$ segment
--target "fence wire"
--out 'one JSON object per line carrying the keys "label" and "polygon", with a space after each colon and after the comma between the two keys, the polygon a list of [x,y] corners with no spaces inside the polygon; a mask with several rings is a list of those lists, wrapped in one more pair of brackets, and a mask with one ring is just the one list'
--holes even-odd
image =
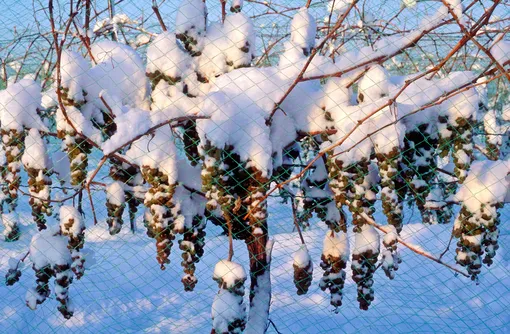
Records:
{"label": "fence wire", "polygon": [[0,286],[0,327],[4,333],[105,332],[236,333],[374,333],[383,332],[497,333],[508,331],[510,302],[509,211],[510,193],[509,6],[502,1],[290,0],[155,0],[7,1],[1,1],[0,52],[1,211],[0,270],[6,279]]}

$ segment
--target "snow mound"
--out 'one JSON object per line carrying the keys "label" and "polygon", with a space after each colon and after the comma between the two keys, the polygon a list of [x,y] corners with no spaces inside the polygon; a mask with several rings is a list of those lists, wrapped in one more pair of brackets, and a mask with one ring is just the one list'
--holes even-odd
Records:
{"label": "snow mound", "polygon": [[28,134],[25,139],[25,149],[22,158],[22,162],[24,166],[28,166],[30,168],[47,170],[51,168],[52,164],[47,153],[46,143],[41,137],[38,130],[33,128],[29,130]]}
{"label": "snow mound", "polygon": [[222,281],[229,287],[234,286],[236,281],[244,281],[248,278],[244,269],[240,264],[227,260],[220,260],[215,266],[213,274],[213,279],[218,281]]}
{"label": "snow mound", "polygon": [[147,50],[147,67],[146,69],[147,73],[154,73],[157,71],[171,78],[176,79],[181,78],[186,71],[191,67],[191,57],[178,43],[175,34],[170,32],[163,32],[151,43]]}
{"label": "snow mound", "polygon": [[44,131],[49,131],[42,122],[36,110],[40,107],[42,97],[40,85],[35,81],[27,79],[23,79],[18,82],[10,85],[4,90],[0,91],[0,110],[1,128],[5,130],[14,130],[21,131],[25,128],[33,128]]}
{"label": "snow mound", "polygon": [[33,236],[30,245],[30,259],[37,268],[42,268],[48,265],[52,266],[57,265],[71,264],[71,255],[67,247],[68,243],[68,239],[62,235],[56,234],[59,232],[54,228],[49,228],[39,232]]}
{"label": "snow mound", "polygon": [[494,204],[504,202],[507,192],[510,187],[510,161],[476,161],[472,163],[471,168],[466,179],[453,198],[467,207],[470,212],[479,212],[481,204]]}

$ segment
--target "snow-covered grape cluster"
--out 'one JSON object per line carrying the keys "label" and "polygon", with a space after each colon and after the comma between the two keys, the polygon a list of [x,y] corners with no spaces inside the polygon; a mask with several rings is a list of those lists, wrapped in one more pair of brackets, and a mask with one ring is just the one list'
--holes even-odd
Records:
{"label": "snow-covered grape cluster", "polygon": [[343,289],[346,277],[345,267],[346,268],[349,255],[349,243],[347,237],[346,231],[336,231],[332,230],[328,231],[324,239],[323,250],[321,257],[321,261],[320,265],[324,272],[319,284],[320,288],[324,291],[329,290],[331,297],[330,304],[336,308],[342,305],[342,301]]}
{"label": "snow-covered grape cluster", "polygon": [[244,284],[247,278],[244,268],[240,265],[234,262],[226,260],[222,260],[216,264],[214,271],[213,278],[218,284],[219,290],[212,304],[213,332],[217,334],[242,333],[246,325],[246,312],[243,300],[245,292]]}
{"label": "snow-covered grape cluster", "polygon": [[302,245],[294,255],[294,260],[293,264],[294,272],[294,284],[296,287],[298,295],[306,294],[312,282],[313,278],[313,263],[310,256],[306,245]]}
{"label": "snow-covered grape cluster", "polygon": [[451,98],[446,102],[441,110],[443,111],[439,118],[438,126],[439,136],[439,148],[441,156],[446,156],[451,151],[453,160],[455,167],[454,171],[459,183],[463,183],[467,176],[473,157],[473,145],[472,141],[475,117],[480,99],[478,92],[474,89],[472,89]]}
{"label": "snow-covered grape cluster", "polygon": [[[5,183],[1,188],[6,197],[5,202],[7,203],[8,215],[3,215],[4,235],[6,240],[13,241],[19,239],[19,229],[16,214],[18,192],[21,182],[20,173],[22,162],[22,157],[26,157],[26,162],[33,168],[34,159],[44,159],[36,162],[38,169],[47,169],[44,145],[39,140],[38,135],[32,132],[28,139],[29,150],[25,155],[25,137],[30,129],[48,131],[40,117],[39,112],[41,101],[41,87],[35,81],[28,79],[23,79],[11,85],[6,89],[0,92],[0,133],[2,137],[2,145],[5,156],[5,166],[2,170],[2,178]],[[36,189],[35,180],[40,174],[34,175],[35,171],[32,171],[32,186],[30,191],[41,190],[41,201],[32,205],[34,211],[40,219],[39,211],[46,214],[47,201],[45,201],[49,196],[48,181],[43,171]],[[36,144],[32,145],[32,139],[37,140]]]}
{"label": "snow-covered grape cluster", "polygon": [[123,224],[122,214],[127,206],[129,214],[131,229],[134,233],[135,229],[135,224],[136,214],[138,210],[138,206],[143,203],[144,195],[143,178],[138,167],[134,165],[129,165],[112,158],[110,170],[110,176],[114,181],[107,190],[107,193],[112,195],[107,196],[107,202],[106,204],[109,218],[107,221],[113,229],[114,232],[119,232]]}
{"label": "snow-covered grape cluster", "polygon": [[146,166],[142,166],[142,174],[150,186],[146,194],[144,204],[150,209],[150,217],[147,228],[151,237],[155,238],[157,250],[157,259],[161,266],[161,269],[165,269],[165,265],[171,262],[169,258],[172,245],[175,238],[174,226],[175,216],[177,216],[179,209],[172,200],[176,185],[175,183],[170,183],[167,176],[159,170]]}
{"label": "snow-covered grape cluster", "polygon": [[342,229],[345,222],[345,218],[342,211],[339,211],[333,199],[332,193],[328,184],[328,177],[326,167],[323,159],[316,161],[314,171],[309,174],[303,181],[301,185],[302,193],[304,197],[302,201],[303,205],[303,212],[300,216],[300,223],[302,219],[307,222],[312,216],[313,211],[331,230],[338,230]]}
{"label": "snow-covered grape cluster", "polygon": [[71,254],[72,260],[71,268],[78,280],[83,276],[85,269],[84,265],[85,259],[81,251],[84,245],[85,239],[85,225],[77,209],[71,206],[62,206],[60,209],[60,231],[62,235],[68,237],[68,248]]}
{"label": "snow-covered grape cluster", "polygon": [[[3,128],[0,132],[7,162],[6,168],[2,171],[3,179],[6,183],[3,187],[3,191],[7,202],[9,212],[15,212],[17,206],[18,192],[21,181],[20,175],[21,155],[24,149],[24,134],[14,129],[3,130]],[[16,220],[3,219],[5,228],[4,233],[5,239],[12,241],[19,239],[19,229]]]}
{"label": "snow-covered grape cluster", "polygon": [[185,274],[181,280],[184,286],[185,291],[192,291],[197,283],[197,279],[194,274],[196,269],[196,264],[200,259],[204,252],[205,236],[205,223],[203,216],[197,215],[192,218],[192,222],[191,226],[187,226],[183,234],[183,239],[179,241],[179,246],[182,251],[182,264]]}
{"label": "snow-covered grape cluster", "polygon": [[437,148],[438,139],[434,123],[425,123],[412,130],[407,132],[405,136],[405,147],[403,155],[403,161],[405,168],[405,179],[413,195],[414,199],[422,217],[422,221],[426,224],[431,224],[435,223],[434,214],[425,207],[427,198],[431,189],[430,185],[436,174],[437,165],[434,153]]}
{"label": "snow-covered grape cluster", "polygon": [[71,174],[71,184],[74,186],[80,186],[84,181],[87,175],[88,157],[91,151],[91,145],[84,136],[76,132],[76,125],[71,125],[67,119],[76,119],[73,116],[81,117],[82,109],[85,103],[86,94],[82,90],[80,83],[82,72],[89,67],[84,58],[76,52],[69,51],[62,54],[62,63],[61,87],[59,87],[61,96],[61,101],[65,108],[65,112],[60,108],[57,109],[57,135],[65,144],[65,150],[69,158]]}
{"label": "snow-covered grape cluster", "polygon": [[476,280],[481,271],[482,262],[490,266],[498,248],[498,226],[500,222],[500,214],[497,209],[502,208],[510,181],[507,176],[510,172],[510,163],[506,161],[476,161],[472,165],[466,179],[454,198],[462,202],[462,207],[455,221],[453,235],[458,238],[456,259],[459,264],[466,267],[472,279]]}
{"label": "snow-covered grape cluster", "polygon": [[50,204],[50,187],[52,183],[51,179],[52,169],[51,161],[49,159],[45,141],[41,137],[38,129],[30,129],[25,139],[25,150],[22,158],[22,162],[28,175],[28,181],[30,196],[29,203],[32,208],[32,215],[37,225],[39,230],[46,229],[46,221],[45,216],[49,216],[53,213]]}
{"label": "snow-covered grape cluster", "polygon": [[84,259],[80,252],[84,241],[84,225],[77,211],[74,207],[66,206],[62,206],[60,214],[62,218],[59,226],[52,226],[37,233],[32,239],[29,252],[32,265],[36,278],[36,286],[28,290],[26,296],[26,305],[32,309],[36,309],[37,305],[41,304],[49,297],[51,292],[50,285],[51,278],[54,278],[56,299],[60,304],[58,309],[67,320],[72,317],[74,310],[69,298],[69,289],[74,277],[79,278],[83,275],[84,267]]}
{"label": "snow-covered grape cluster", "polygon": [[[246,221],[242,218],[246,213],[247,208],[241,202],[243,198],[247,195],[247,185],[239,180],[245,180],[249,177],[240,160],[238,155],[231,151],[231,146],[221,150],[209,144],[205,144],[202,148],[205,154],[202,170],[202,188],[205,193],[207,201],[207,210],[212,211],[220,209],[225,220],[231,224],[231,232],[233,237],[241,239],[245,237],[248,227]],[[228,234],[226,223],[223,227]]]}
{"label": "snow-covered grape cluster", "polygon": [[122,186],[120,182],[114,182],[107,187],[107,198],[106,205],[108,218],[107,219],[107,223],[109,227],[109,231],[112,236],[120,232],[123,224],[123,215],[126,203],[126,195]]}

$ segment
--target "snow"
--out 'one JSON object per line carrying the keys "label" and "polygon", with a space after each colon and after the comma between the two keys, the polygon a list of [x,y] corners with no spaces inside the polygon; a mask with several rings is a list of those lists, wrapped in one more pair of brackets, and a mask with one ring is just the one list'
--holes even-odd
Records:
{"label": "snow", "polygon": [[471,212],[479,212],[481,205],[486,204],[494,204],[503,202],[510,186],[510,180],[507,175],[510,171],[510,161],[504,161],[476,161],[472,163],[471,168],[466,179],[455,194],[454,199],[462,203]]}
{"label": "snow", "polygon": [[59,215],[60,219],[60,227],[62,232],[66,235],[71,235],[77,237],[82,233],[85,228],[84,222],[80,214],[77,209],[72,206],[67,205],[63,205],[60,209]]}
{"label": "snow", "polygon": [[20,221],[19,216],[15,210],[14,212],[8,213],[2,213],[1,216],[1,221],[4,227],[3,236],[7,236],[14,231],[12,230],[17,226],[18,226]]}
{"label": "snow", "polygon": [[67,133],[73,133],[74,131],[73,127],[81,134],[87,137],[91,140],[97,143],[101,141],[101,134],[99,130],[94,126],[90,119],[84,117],[83,113],[75,107],[71,106],[66,106],[65,109],[68,120],[69,119],[73,126],[68,122],[64,114],[60,108],[57,109],[56,116],[57,131],[63,131]]}
{"label": "snow", "polygon": [[416,6],[418,0],[402,0],[403,3],[406,7],[411,8]]}
{"label": "snow", "polygon": [[52,166],[51,161],[47,153],[46,143],[41,137],[37,129],[32,128],[28,132],[28,134],[25,138],[25,149],[22,157],[22,161],[23,165],[29,168],[37,169],[42,170],[49,170]]}
{"label": "snow", "polygon": [[249,66],[252,61],[256,47],[254,26],[250,18],[242,13],[238,13],[226,16],[224,23],[212,23],[207,29],[207,35],[204,41],[204,46],[201,56],[197,58],[196,65],[199,73],[210,81],[214,82],[214,78],[224,73],[231,71],[236,68]]}
{"label": "snow", "polygon": [[330,11],[336,12],[339,16],[343,14],[353,2],[353,0],[330,0],[328,3],[328,12],[332,12]]}
{"label": "snow", "polygon": [[206,26],[207,9],[202,0],[182,0],[177,13],[175,24],[175,34],[185,34],[197,41],[197,49],[202,49],[203,38],[205,34]]}
{"label": "snow", "polygon": [[31,288],[27,290],[25,298],[27,306],[32,310],[35,310],[37,307],[37,303],[40,299],[40,296],[35,289],[36,288]]}
{"label": "snow", "polygon": [[231,11],[235,11],[233,9],[240,11],[242,9],[244,2],[244,0],[232,0],[231,3]]}
{"label": "snow", "polygon": [[190,32],[188,31],[194,29],[198,32],[202,32],[205,30],[205,26],[204,15],[207,11],[205,6],[201,0],[182,0],[176,18],[176,33],[183,33]]}
{"label": "snow", "polygon": [[215,77],[228,71],[226,60],[226,56],[224,52],[228,46],[228,42],[222,25],[218,23],[212,24],[207,28],[207,37],[204,48],[201,55],[196,62],[197,69],[202,75],[210,80]]}
{"label": "snow", "polygon": [[315,39],[317,27],[316,26],[315,19],[309,12],[308,8],[302,6],[298,11],[291,21],[291,40],[293,44],[305,50],[305,54],[309,54],[311,50],[315,45]]}
{"label": "snow", "polygon": [[225,283],[227,287],[233,287],[237,281],[242,281],[244,282],[247,278],[244,268],[239,264],[225,259],[218,261],[214,268],[213,277],[214,281],[215,280],[221,281]]}
{"label": "snow", "polygon": [[355,234],[355,246],[353,250],[353,254],[361,254],[369,252],[373,254],[378,254],[380,246],[380,239],[379,234],[376,229],[372,226],[368,224],[361,225],[361,232]]}
{"label": "snow", "polygon": [[90,65],[83,56],[76,52],[71,50],[63,50],[61,58],[61,67],[60,71],[61,77],[61,86],[67,90],[67,97],[76,102],[81,102],[85,100],[83,93],[84,85],[86,81],[86,75],[90,68]]}
{"label": "snow", "polygon": [[272,150],[272,143],[270,137],[270,130],[264,122],[274,103],[268,94],[272,94],[280,88],[271,80],[275,71],[260,69],[241,69],[229,73],[218,78],[216,85],[219,91],[211,93],[204,102],[204,113],[211,116],[211,120],[197,120],[197,127],[203,144],[208,140],[216,147],[223,148],[227,145],[234,145],[234,151],[240,155],[241,160],[250,162],[254,167],[263,172],[263,176],[268,176],[272,168],[271,158]]}
{"label": "snow", "polygon": [[179,182],[189,188],[199,192],[202,188],[201,175],[201,166],[197,165],[198,166],[192,166],[185,160],[180,160],[177,162],[178,174],[178,178]]}
{"label": "snow", "polygon": [[390,90],[390,78],[389,74],[383,67],[379,65],[375,65],[370,68],[359,82],[358,87],[358,94],[360,101],[364,103],[373,102],[383,97],[388,95]]}
{"label": "snow", "polygon": [[122,206],[125,202],[125,193],[121,183],[117,181],[112,183],[108,186],[106,190],[107,194],[107,201],[113,205],[118,206]]}
{"label": "snow", "polygon": [[117,30],[119,25],[131,25],[135,26],[139,23],[137,21],[130,19],[127,15],[122,13],[123,14],[117,14],[115,15],[111,18],[107,18],[100,20],[98,20],[94,26],[93,31],[95,33],[99,32],[104,28],[111,26],[113,26],[115,33],[118,33],[116,32]]}
{"label": "snow", "polygon": [[[228,15],[225,20],[223,27],[225,37],[227,41],[227,49],[224,51],[226,60],[233,63],[232,68],[236,68],[249,65],[254,56],[254,52],[256,48],[255,41],[255,33],[253,24],[248,16],[242,13],[237,13],[232,15]],[[243,51],[243,48],[247,48],[248,52]]]}
{"label": "snow", "polygon": [[177,168],[176,164],[177,156],[173,135],[171,131],[168,127],[162,127],[157,129],[153,135],[146,135],[133,143],[126,154],[128,158],[140,166],[145,166],[158,169],[168,177],[168,183],[171,184],[175,183],[177,179]]}
{"label": "snow", "polygon": [[327,257],[330,256],[335,258],[339,258],[345,261],[349,258],[349,243],[347,238],[347,234],[343,232],[333,232],[328,231],[324,239],[323,244],[323,249],[322,254]]}
{"label": "snow", "polygon": [[71,173],[70,168],[70,162],[67,156],[67,154],[60,150],[58,150],[50,154],[53,167],[53,171],[56,173],[59,180],[63,180],[65,186],[70,186],[70,177]]}
{"label": "snow", "polygon": [[191,67],[191,57],[178,43],[175,34],[170,32],[164,32],[159,35],[156,38],[150,45],[147,50],[147,73],[154,73],[157,71],[171,78],[175,79],[182,78],[183,74]]}
{"label": "snow", "polygon": [[150,117],[150,113],[145,110],[134,108],[132,108],[115,117],[115,122],[117,125],[117,132],[101,145],[104,154],[110,154],[134,138],[145,133],[154,125]]}
{"label": "snow", "polygon": [[[211,120],[199,120],[201,135],[220,147],[232,144],[245,161],[263,170],[266,176],[281,163],[281,149],[294,139],[298,131],[320,130],[335,125],[340,131],[336,139],[341,139],[356,122],[380,106],[399,88],[381,67],[374,65],[359,83],[359,90],[369,97],[359,105],[353,105],[352,92],[345,87],[348,78],[331,78],[324,89],[314,82],[299,84],[276,113],[271,126],[265,124],[266,118],[289,84],[289,80],[304,60],[296,46],[312,43],[310,25],[303,25],[306,33],[294,39],[282,58],[278,69],[249,69],[232,72],[217,79],[203,105]],[[90,234],[91,247],[103,258],[115,251],[115,258],[98,264],[84,280],[77,318],[65,323],[51,317],[38,323],[36,331],[101,330],[111,324],[112,330],[179,331],[198,331],[211,325],[208,309],[213,297],[209,286],[187,298],[175,290],[173,272],[159,273],[146,266],[155,250],[139,234],[118,236],[114,239],[104,235],[98,226]],[[465,282],[455,278],[445,269],[408,252],[407,272],[410,276],[396,283],[374,280],[382,285],[373,306],[382,326],[407,332],[418,330],[442,331],[446,328],[442,323],[454,322],[459,330],[485,330],[487,325],[504,328],[506,321],[487,322],[495,312],[503,313],[505,309],[495,311],[498,298],[505,300],[506,296],[481,295]],[[97,57],[100,63],[89,71],[86,83],[64,80],[78,100],[83,85],[93,100],[82,111],[68,107],[70,117],[80,130],[100,142],[99,133],[91,125],[89,107],[103,107],[96,97],[103,96],[111,102],[120,130],[102,146],[106,154],[142,133],[182,107],[166,108],[182,97],[178,92],[182,86],[170,87],[164,82],[156,88],[162,100],[154,103],[157,114],[148,112],[148,88],[143,64],[128,47],[106,41],[113,49]],[[289,256],[296,248],[297,234],[284,233],[287,214],[284,219],[271,221],[276,230],[275,264],[274,273],[263,276],[264,281],[275,280],[275,297],[271,317],[290,330],[313,332],[319,322],[324,329],[351,332],[376,330],[369,326],[374,317],[364,315],[345,305],[340,320],[324,312],[327,307],[322,294],[312,290],[308,300],[298,300],[289,293],[289,266],[318,256],[323,230],[315,226],[304,234],[310,251],[301,245],[293,258]],[[199,169],[191,169],[179,157],[172,132],[167,126],[134,142],[126,156],[141,165],[164,169],[171,182],[179,182],[200,190]],[[470,73],[460,73],[441,79],[423,80],[411,85],[392,108],[385,108],[363,125],[336,153],[348,148],[363,136],[420,107],[475,76]],[[228,72],[227,59],[253,39],[247,15],[228,15],[224,28],[218,25],[208,28],[208,41],[214,41],[216,32],[222,42],[206,44],[201,57],[197,57],[211,77]],[[459,190],[455,198],[477,198],[476,209],[483,203],[496,203],[509,194],[508,173],[510,167],[507,162],[485,163],[481,166],[474,165],[465,184]],[[389,54],[425,28],[407,35],[382,39],[376,46],[340,56],[334,64],[319,55],[313,63],[308,75],[347,68],[358,62]],[[477,106],[473,91],[468,91],[441,105],[405,118],[409,129],[417,124],[434,123],[441,112],[454,117],[472,115]],[[168,50],[158,54],[165,60],[159,62],[157,49],[150,55],[148,68],[183,74],[191,65],[175,38],[165,34],[160,35]],[[420,224],[409,224],[404,227],[403,238],[420,241],[438,254],[445,248],[451,228],[424,227]],[[357,161],[374,149],[381,151],[402,144],[399,125],[359,143],[349,161]],[[180,10],[181,20],[177,26],[204,32],[191,24],[202,24],[205,7],[201,1],[184,0]],[[224,327],[221,316],[228,317],[227,308],[235,308],[231,318],[245,312],[238,299],[220,290],[213,303],[213,317]],[[190,217],[203,209],[203,199],[179,186],[174,196],[181,206],[183,215]],[[210,274],[212,264],[225,255],[225,237],[210,233],[203,272]],[[379,250],[379,234],[370,226],[364,225],[361,233],[354,234],[355,252]],[[503,290],[508,282],[505,275],[506,258],[498,253],[498,261],[485,277],[490,289]],[[343,232],[324,238],[324,253],[341,255],[347,260],[350,241]],[[13,314],[6,306],[3,319],[17,327],[31,327],[33,323],[19,320],[37,317],[22,310]],[[232,282],[232,271],[242,271],[243,281],[247,275],[241,265],[217,264],[214,275]],[[136,80],[135,90],[124,87],[124,76],[108,74],[124,66],[130,70],[127,81]],[[121,185],[112,183],[105,194],[108,201],[123,202],[115,196]],[[83,63],[79,56],[71,54],[67,70],[81,70]],[[193,12],[191,5],[199,5],[198,20],[183,20],[183,16]],[[402,314],[396,314],[387,298],[407,306]],[[70,131],[61,113],[57,115],[57,128]],[[31,129],[27,138],[28,143],[44,142]],[[323,119],[323,106],[334,115],[333,125]],[[384,243],[391,243],[396,237],[394,231],[383,236]],[[18,252],[17,246],[1,245],[2,252]],[[394,258],[385,252],[383,266],[390,267]],[[0,294],[6,302],[14,298],[0,286]],[[235,256],[247,258],[238,244]],[[341,13],[350,3],[338,0]],[[106,290],[97,291],[97,286],[111,281]],[[355,293],[346,282],[346,297]],[[298,14],[294,25],[307,20]],[[402,297],[397,294],[406,288],[410,295]],[[322,309],[310,308],[309,304],[320,304]],[[462,6],[459,1],[449,1],[453,6]],[[444,18],[443,12],[438,12],[437,21]],[[244,63],[250,54],[240,54]],[[59,236],[43,238],[48,243]],[[484,121],[492,125],[492,114]],[[40,148],[30,150],[26,150],[40,154]],[[377,143],[392,144],[379,148]],[[193,103],[186,100],[183,105],[189,106]],[[70,213],[65,209],[60,218]],[[27,299],[34,300],[29,291]],[[5,263],[3,253],[0,265]],[[497,54],[497,48],[490,49]]]}
{"label": "snow", "polygon": [[[200,175],[201,169],[198,165],[194,167],[189,165],[189,163],[185,160],[180,160],[177,162],[178,176],[178,181],[182,186],[177,187],[174,194],[173,199],[179,206],[181,215],[175,222],[175,230],[184,230],[184,227],[190,228],[193,224],[193,220],[197,215],[204,216],[206,203],[207,202],[205,198],[196,192],[192,192],[187,188],[199,191],[201,191],[201,179]],[[184,225],[177,226],[182,223]]]}
{"label": "snow", "polygon": [[436,186],[431,188],[431,190],[426,199],[425,207],[430,210],[438,209],[442,209],[447,204],[442,200],[444,197],[443,191],[438,187]]}
{"label": "snow", "polygon": [[[472,72],[466,71],[464,72],[453,72],[444,78],[428,80],[424,77],[414,81],[407,88],[397,99],[399,111],[405,117],[404,123],[409,130],[413,129],[422,124],[428,124],[432,128],[436,125],[438,113],[445,114],[451,117],[452,124],[460,116],[468,118],[475,115],[478,108],[479,95],[477,94],[475,89],[470,89],[459,94],[453,96],[445,101],[439,107],[433,106],[416,113],[412,112],[438,99],[444,94],[454,91],[456,87],[459,87],[469,83],[476,79],[476,75]],[[414,75],[412,75],[407,78],[412,79]],[[457,101],[454,103],[449,101]],[[458,107],[455,103],[459,103]]]}
{"label": "snow", "polygon": [[307,245],[302,245],[294,254],[293,260],[294,265],[300,268],[305,268],[310,264],[311,260],[308,250],[306,246]]}
{"label": "snow", "polygon": [[[448,11],[445,6],[441,6],[435,14],[425,17],[417,28],[406,33],[384,37],[378,40],[374,45],[355,49],[344,53],[335,58],[333,62],[330,58],[322,56],[315,56],[306,71],[304,78],[321,75],[326,76],[335,74],[341,72],[343,76],[356,74],[363,67],[359,64],[369,64],[379,62],[381,58],[392,56],[400,50],[407,48],[415,44],[416,40],[420,39],[423,33],[433,29],[447,19]],[[303,67],[302,64],[296,64],[297,67]],[[364,24],[371,20],[365,20]],[[344,1],[345,5],[348,2]]]}
{"label": "snow", "polygon": [[48,131],[46,127],[41,120],[37,112],[37,108],[39,108],[41,103],[41,87],[37,82],[27,79],[23,79],[18,82],[10,85],[4,90],[0,91],[0,110],[1,128],[5,130],[14,130],[21,131],[25,128],[33,128],[44,131]]}
{"label": "snow", "polygon": [[53,227],[39,232],[34,235],[30,244],[30,254],[29,256],[32,263],[38,268],[42,268],[47,265],[51,266],[69,264],[71,263],[71,255],[67,247],[68,243],[68,239],[66,237],[56,234],[58,230]]}
{"label": "snow", "polygon": [[387,232],[383,237],[383,243],[386,245],[391,245],[397,242],[398,236],[395,226],[391,225],[386,226],[386,228]]}
{"label": "snow", "polygon": [[[502,39],[497,42],[491,47],[490,52],[495,59],[502,65],[510,60],[510,41],[509,41]],[[497,36],[500,37],[502,36]]]}
{"label": "snow", "polygon": [[503,108],[502,115],[502,119],[507,122],[510,122],[510,104],[506,104]]}
{"label": "snow", "polygon": [[126,45],[109,41],[102,41],[92,44],[91,48],[91,52],[96,60],[97,64],[91,68],[86,77],[85,88],[88,94],[87,98],[93,100],[97,105],[102,106],[102,102],[97,101],[102,91],[107,91],[110,96],[119,98],[122,104],[140,108],[148,107],[149,82],[145,74],[145,67],[141,58],[132,48]]}
{"label": "snow", "polygon": [[499,135],[505,132],[503,129],[504,127],[499,125],[496,114],[495,109],[490,109],[492,110],[487,111],[483,118],[483,123],[486,134],[487,142],[500,147],[503,141],[503,136]]}
{"label": "snow", "polygon": [[[249,334],[261,333],[265,331],[268,325],[268,315],[270,312],[271,302],[272,286],[270,268],[267,268],[263,274],[258,275],[257,280],[257,284],[253,290],[255,294],[251,300],[246,328],[246,333]],[[275,241],[271,239],[266,242],[266,258],[269,265],[270,266],[272,262],[272,253]]]}
{"label": "snow", "polygon": [[[403,261],[394,280],[388,281],[381,269],[375,272],[375,299],[368,312],[360,311],[356,302],[356,285],[352,282],[350,265],[347,266],[343,302],[339,314],[332,314],[329,295],[321,291],[318,285],[323,272],[317,270],[308,294],[302,297],[296,296],[292,282],[293,253],[301,246],[297,232],[292,232],[292,213],[289,207],[275,206],[270,224],[275,240],[271,273],[273,295],[270,317],[280,331],[316,333],[319,322],[321,331],[375,333],[386,331],[405,333],[416,331],[437,332],[454,330],[469,332],[504,331],[507,326],[506,306],[510,297],[505,292],[510,281],[508,274],[508,253],[505,247],[509,240],[507,223],[501,225],[500,246],[493,265],[482,271],[478,286],[462,276],[455,276],[450,270],[401,247]],[[23,271],[18,288],[0,285],[1,305],[4,311],[0,321],[4,327],[18,332],[55,333],[102,331],[107,327],[120,332],[135,331],[187,333],[211,332],[211,306],[217,291],[209,279],[218,258],[224,258],[228,251],[227,240],[218,227],[208,224],[204,257],[197,266],[197,276],[200,281],[194,292],[182,293],[180,264],[180,252],[172,252],[172,270],[161,271],[154,257],[155,251],[152,240],[146,237],[141,218],[137,221],[138,231],[135,235],[126,229],[116,236],[110,236],[105,226],[106,212],[98,211],[100,223],[87,229],[87,274],[79,281],[73,282],[74,317],[66,321],[56,312],[54,303],[39,304],[35,313],[25,306],[24,294],[18,291],[33,286],[33,273]],[[415,216],[410,223],[405,225],[400,237],[407,242],[420,245],[428,252],[439,255],[445,249],[451,235],[451,225],[423,226]],[[321,222],[316,222],[303,234],[312,259],[319,259],[322,251],[322,242],[327,229]],[[22,237],[17,243],[6,243],[0,240],[0,272],[5,273],[8,267],[8,258],[22,258],[30,239]],[[235,256],[243,259],[248,258],[244,242],[235,242]],[[442,259],[453,264],[455,253],[453,246]],[[22,226],[26,234],[35,232],[35,226]],[[509,217],[508,205],[502,213],[502,217]],[[110,282],[107,289],[97,289],[105,282]],[[376,221],[384,220],[382,213],[375,217]],[[267,333],[274,334],[275,330],[270,326]],[[349,238],[352,246],[355,238]],[[374,316],[378,323],[374,327]]]}
{"label": "snow", "polygon": [[[330,96],[326,100],[326,106],[331,106],[331,108],[326,108],[326,112],[331,114],[337,133],[329,137],[332,142],[338,142],[343,140],[342,144],[333,149],[333,154],[342,154],[336,158],[348,165],[360,161],[369,155],[373,148],[373,143],[366,136],[371,132],[370,123],[366,122],[362,124],[353,132],[352,131],[361,119],[376,109],[372,105],[354,106],[347,106],[348,97],[344,94],[348,91],[339,90],[335,84],[329,86],[330,90],[325,93]],[[339,102],[335,105],[336,97]],[[350,150],[354,145],[355,149]],[[324,146],[328,147],[325,142]]]}
{"label": "snow", "polygon": [[445,2],[459,20],[461,24],[465,25],[465,20],[463,16],[463,6],[461,0],[446,0]]}
{"label": "snow", "polygon": [[229,331],[229,325],[232,319],[236,319],[240,316],[244,318],[245,316],[245,306],[239,302],[243,300],[226,290],[221,289],[215,297],[212,307],[211,315],[213,319],[213,323],[212,325],[216,332],[217,333],[242,333],[240,332],[233,332]]}
{"label": "snow", "polygon": [[[447,115],[451,124],[456,124],[454,121],[461,117],[468,119],[472,117],[476,117],[478,110],[478,105],[480,101],[480,96],[475,88],[471,88],[459,94],[454,95],[442,104],[442,110],[441,114]],[[462,77],[467,74],[460,72],[453,72],[446,78],[442,80],[445,84],[452,85],[457,84],[459,77]],[[446,82],[450,79],[450,83]]]}

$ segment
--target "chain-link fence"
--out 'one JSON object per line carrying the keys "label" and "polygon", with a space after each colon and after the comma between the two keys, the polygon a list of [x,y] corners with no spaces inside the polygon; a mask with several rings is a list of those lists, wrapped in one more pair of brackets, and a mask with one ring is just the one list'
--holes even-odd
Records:
{"label": "chain-link fence", "polygon": [[349,332],[506,332],[510,321],[510,259],[508,255],[510,201],[509,4],[502,1],[338,0],[166,0],[142,1],[124,0],[2,1],[0,49],[1,212],[0,269],[6,280],[0,286],[0,327],[2,332],[332,333]]}

